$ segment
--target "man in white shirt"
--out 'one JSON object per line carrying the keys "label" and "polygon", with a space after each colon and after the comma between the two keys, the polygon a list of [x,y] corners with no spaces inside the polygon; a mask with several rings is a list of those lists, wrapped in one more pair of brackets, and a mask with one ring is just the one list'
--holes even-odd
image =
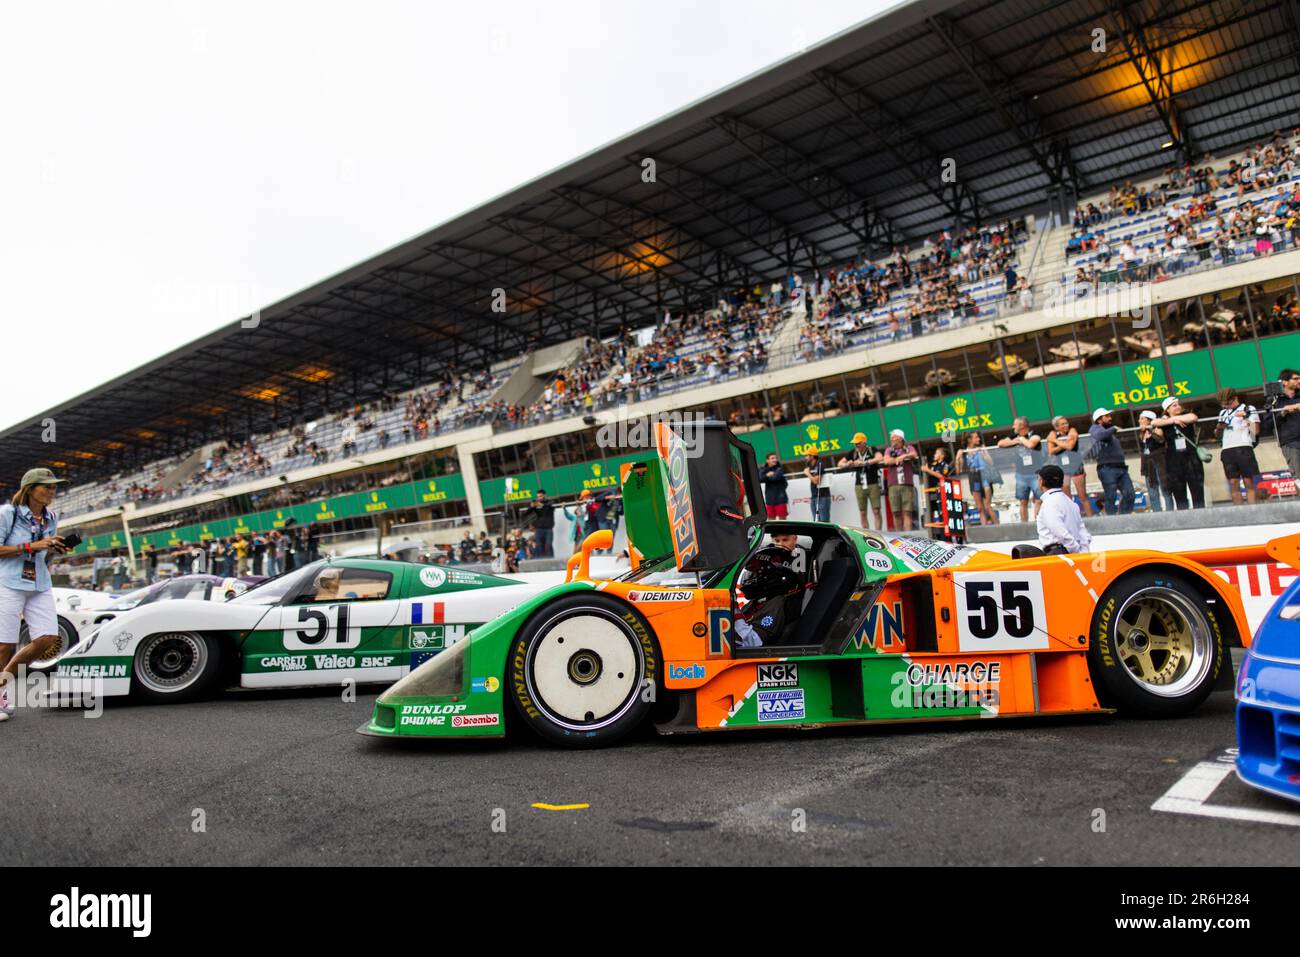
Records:
{"label": "man in white shirt", "polygon": [[1260,417],[1257,409],[1243,402],[1233,388],[1219,390],[1218,397],[1221,408],[1215,430],[1222,443],[1221,460],[1233,504],[1242,504],[1241,485],[1245,485],[1248,504],[1256,503],[1256,482],[1260,471],[1254,450],[1260,429]]}
{"label": "man in white shirt", "polygon": [[1090,551],[1092,537],[1084,525],[1079,506],[1063,491],[1064,475],[1062,468],[1055,465],[1044,465],[1037,473],[1043,496],[1037,516],[1038,544],[1047,554],[1077,553]]}

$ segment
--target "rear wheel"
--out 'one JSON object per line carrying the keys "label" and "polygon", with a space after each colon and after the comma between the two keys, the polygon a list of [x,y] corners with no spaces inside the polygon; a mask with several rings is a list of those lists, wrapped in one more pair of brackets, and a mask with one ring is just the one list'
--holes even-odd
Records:
{"label": "rear wheel", "polygon": [[639,725],[653,709],[659,672],[659,654],[648,624],[637,610],[610,597],[595,592],[567,596],[540,610],[521,630],[508,658],[511,694],[520,715],[536,733],[552,743],[575,748],[596,747],[614,743]]}
{"label": "rear wheel", "polygon": [[141,642],[134,657],[133,690],[143,698],[157,702],[179,702],[193,700],[210,691],[218,679],[221,668],[221,650],[218,642],[211,637],[196,633],[176,632],[150,635]]}
{"label": "rear wheel", "polygon": [[1125,576],[1103,594],[1093,618],[1093,634],[1088,653],[1090,670],[1101,702],[1140,717],[1172,717],[1189,713],[1210,696],[1221,668],[1226,665],[1226,646],[1220,616],[1228,613],[1224,607],[1208,604],[1204,596],[1185,579],[1162,571]]}

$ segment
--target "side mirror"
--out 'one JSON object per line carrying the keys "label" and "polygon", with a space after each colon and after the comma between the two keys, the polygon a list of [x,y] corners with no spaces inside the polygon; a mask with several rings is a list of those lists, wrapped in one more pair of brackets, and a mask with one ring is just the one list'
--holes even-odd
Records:
{"label": "side mirror", "polygon": [[583,541],[579,551],[567,560],[565,582],[590,578],[590,559],[592,551],[598,549],[607,550],[612,548],[614,532],[609,529],[602,529],[588,535]]}
{"label": "side mirror", "polygon": [[75,610],[81,605],[81,598],[77,595],[70,595],[67,600],[67,605],[70,610]]}

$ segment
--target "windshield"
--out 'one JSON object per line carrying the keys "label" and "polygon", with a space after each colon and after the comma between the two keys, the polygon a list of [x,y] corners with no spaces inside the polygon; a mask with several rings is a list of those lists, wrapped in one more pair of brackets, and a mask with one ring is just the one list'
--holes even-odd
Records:
{"label": "windshield", "polygon": [[696,573],[680,571],[676,566],[675,554],[669,554],[644,561],[635,569],[625,573],[616,580],[638,582],[644,585],[667,586],[699,586],[699,577]]}
{"label": "windshield", "polygon": [[157,589],[158,585],[150,585],[131,591],[104,607],[104,610],[121,611],[132,609],[144,602],[151,592]]}
{"label": "windshield", "polygon": [[260,605],[272,605],[278,603],[287,595],[300,591],[305,582],[324,562],[313,563],[296,570],[284,574],[254,586],[242,594],[229,600],[233,602]]}

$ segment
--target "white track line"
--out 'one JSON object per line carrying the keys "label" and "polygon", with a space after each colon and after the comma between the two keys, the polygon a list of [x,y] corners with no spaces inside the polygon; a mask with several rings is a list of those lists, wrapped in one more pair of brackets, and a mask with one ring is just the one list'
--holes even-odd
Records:
{"label": "white track line", "polygon": [[1210,805],[1204,803],[1227,777],[1234,772],[1234,764],[1222,761],[1202,761],[1192,768],[1150,807],[1154,811],[1294,826],[1300,826],[1300,813],[1259,809]]}

